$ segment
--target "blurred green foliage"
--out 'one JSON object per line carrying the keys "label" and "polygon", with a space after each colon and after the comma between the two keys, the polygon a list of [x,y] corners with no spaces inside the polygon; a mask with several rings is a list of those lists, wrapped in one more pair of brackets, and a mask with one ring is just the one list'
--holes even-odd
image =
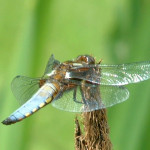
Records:
{"label": "blurred green foliage", "polygon": [[[23,1],[17,0],[0,0],[0,117],[1,121],[11,113],[19,106],[11,92],[10,88],[10,84],[13,77],[19,74],[34,77],[40,77],[44,71],[49,56],[53,53],[58,60],[63,61],[72,59],[81,54],[91,54],[98,59],[103,59],[103,63],[114,64],[139,61],[150,60],[150,2],[146,0],[99,1],[83,0],[78,1],[69,0],[59,1],[41,0],[27,0]],[[74,150],[74,120],[75,114],[61,111],[54,108],[49,105],[34,115],[23,121],[14,125],[8,126],[0,125],[0,150],[9,150],[13,148],[15,150]],[[150,80],[142,83],[127,86],[130,91],[130,96],[129,100],[125,102],[108,109],[108,118],[110,129],[110,134],[114,150],[146,150],[150,149],[150,100]]]}

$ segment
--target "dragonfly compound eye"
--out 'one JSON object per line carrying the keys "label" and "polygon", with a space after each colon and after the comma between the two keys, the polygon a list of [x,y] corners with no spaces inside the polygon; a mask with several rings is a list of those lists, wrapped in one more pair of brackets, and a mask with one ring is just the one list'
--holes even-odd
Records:
{"label": "dragonfly compound eye", "polygon": [[95,60],[92,56],[86,55],[80,55],[82,56],[78,56],[76,60],[78,63],[82,63],[83,62],[89,64],[95,64]]}

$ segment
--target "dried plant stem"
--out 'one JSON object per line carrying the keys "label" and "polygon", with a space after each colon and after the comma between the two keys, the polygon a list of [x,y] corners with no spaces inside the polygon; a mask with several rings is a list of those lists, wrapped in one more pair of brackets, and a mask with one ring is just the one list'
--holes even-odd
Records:
{"label": "dried plant stem", "polygon": [[[112,145],[110,140],[109,137],[109,130],[108,126],[107,121],[106,109],[101,109],[103,110],[99,110],[91,112],[84,113],[81,115],[81,119],[84,121],[78,121],[80,120],[76,116],[75,122],[76,126],[75,135],[75,149],[78,150],[110,150],[112,149]],[[83,125],[83,129],[82,131],[82,127]]]}

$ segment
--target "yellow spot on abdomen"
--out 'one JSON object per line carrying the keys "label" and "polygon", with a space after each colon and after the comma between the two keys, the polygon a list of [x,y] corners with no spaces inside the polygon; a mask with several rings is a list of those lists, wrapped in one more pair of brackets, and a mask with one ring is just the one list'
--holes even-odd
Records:
{"label": "yellow spot on abdomen", "polygon": [[37,110],[37,108],[35,108],[31,111],[34,112],[38,111]]}
{"label": "yellow spot on abdomen", "polygon": [[32,114],[29,112],[24,115],[27,117],[31,115]]}
{"label": "yellow spot on abdomen", "polygon": [[50,103],[52,99],[52,97],[48,97],[50,98],[46,99],[45,103],[46,101],[46,103]]}
{"label": "yellow spot on abdomen", "polygon": [[44,103],[42,103],[38,106],[41,108],[46,104]]}

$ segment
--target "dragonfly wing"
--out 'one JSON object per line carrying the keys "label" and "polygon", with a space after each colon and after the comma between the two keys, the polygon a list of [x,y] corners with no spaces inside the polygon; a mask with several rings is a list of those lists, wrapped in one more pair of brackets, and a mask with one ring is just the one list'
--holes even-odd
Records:
{"label": "dragonfly wing", "polygon": [[[140,82],[146,80],[150,78],[150,61],[146,61],[144,62],[140,62],[128,64],[114,65],[100,65],[102,64],[95,66],[97,65],[92,65],[81,67],[80,70],[86,67],[87,71],[81,73],[76,71],[72,72],[67,72],[66,77],[71,78],[76,78],[81,79],[95,83],[103,85],[119,85],[119,86],[128,84]],[[89,71],[88,69],[89,67]]]}
{"label": "dragonfly wing", "polygon": [[[60,99],[53,100],[51,104],[55,107],[62,110],[72,112],[81,112],[81,107],[82,109],[83,104],[75,102],[73,97],[74,93],[74,89],[72,90],[67,91],[59,94],[62,95],[58,98]],[[79,101],[81,102],[82,99],[80,89],[78,85],[78,89],[77,87],[78,91],[76,97],[78,100]]]}
{"label": "dragonfly wing", "polygon": [[84,65],[86,66],[82,66],[74,69],[74,67],[71,71],[67,71],[65,77],[67,79],[79,79],[92,82],[93,83],[100,84],[100,69],[98,65]]}
{"label": "dragonfly wing", "polygon": [[103,65],[99,68],[101,68],[101,76],[99,77],[100,79],[101,84],[106,85],[125,85],[127,84],[140,82],[146,80],[150,78],[150,62],[148,61],[146,62],[140,62],[128,64],[116,65],[108,65],[110,66]]}
{"label": "dragonfly wing", "polygon": [[103,108],[114,106],[112,105],[114,105],[122,102],[128,99],[129,97],[129,93],[128,89],[123,86],[107,86],[101,85],[100,88],[100,98],[102,106],[99,106]]}
{"label": "dragonfly wing", "polygon": [[52,71],[56,66],[60,64],[60,62],[54,58],[54,56],[52,53],[51,57],[50,57],[45,70],[44,75],[45,75],[52,72]]}
{"label": "dragonfly wing", "polygon": [[36,79],[23,76],[16,76],[13,80],[11,84],[11,88],[14,95],[20,104],[22,104],[26,102],[28,100],[33,96],[33,94],[37,92],[39,88],[39,79]]}
{"label": "dragonfly wing", "polygon": [[121,86],[106,86],[102,85],[100,86],[87,88],[83,89],[84,97],[87,102],[86,103],[83,107],[83,112],[87,112],[91,111],[105,108],[110,107],[114,105],[122,102],[128,99],[129,97],[129,93],[127,89],[125,87]]}
{"label": "dragonfly wing", "polygon": [[[74,91],[75,89],[65,92],[58,100],[54,100],[52,103],[53,106],[59,109],[72,112],[88,112],[96,110],[105,108],[110,107],[118,103],[120,103],[128,99],[129,95],[129,93],[127,89],[125,87],[121,86],[105,86],[101,85],[103,86],[92,87],[92,85],[89,89],[89,87],[82,88],[79,86],[77,87],[76,92],[76,96],[73,95],[75,95]],[[74,98],[75,97],[77,98]]]}

